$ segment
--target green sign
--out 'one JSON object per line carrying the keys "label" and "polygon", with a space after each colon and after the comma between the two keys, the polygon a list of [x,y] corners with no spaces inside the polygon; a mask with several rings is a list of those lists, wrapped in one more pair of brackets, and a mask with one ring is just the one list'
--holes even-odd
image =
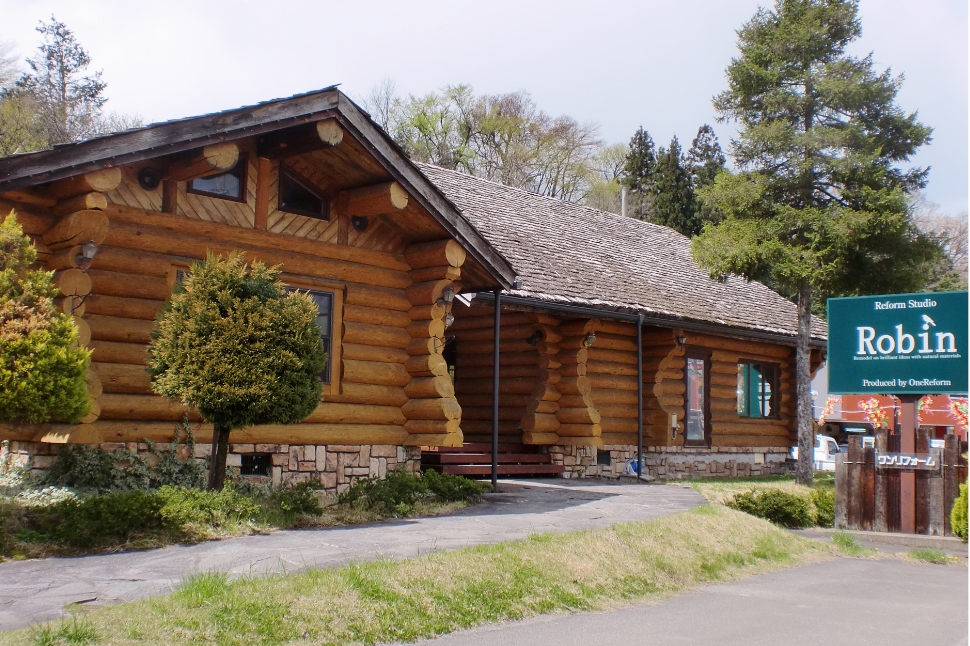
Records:
{"label": "green sign", "polygon": [[827,304],[828,339],[827,352],[829,393],[837,394],[967,394],[968,387],[968,293],[964,292],[905,294],[828,299]]}

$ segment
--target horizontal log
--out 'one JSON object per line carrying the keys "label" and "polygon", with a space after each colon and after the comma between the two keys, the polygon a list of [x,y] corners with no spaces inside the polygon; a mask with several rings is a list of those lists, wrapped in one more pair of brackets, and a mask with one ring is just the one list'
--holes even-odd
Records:
{"label": "horizontal log", "polygon": [[409,420],[420,419],[430,419],[461,420],[461,407],[454,398],[436,398],[434,399],[412,399],[400,409]]}
{"label": "horizontal log", "polygon": [[587,372],[592,373],[627,376],[631,376],[635,377],[637,374],[637,368],[635,364],[622,363],[618,362],[587,361]]}
{"label": "horizontal log", "polygon": [[47,268],[55,270],[80,269],[81,265],[79,258],[81,258],[82,250],[80,244],[72,247],[66,247],[53,252],[49,256],[46,261]]}
{"label": "horizontal log", "polygon": [[413,269],[408,273],[414,283],[438,280],[447,280],[456,281],[460,279],[461,275],[461,271],[458,267],[443,266],[438,267],[429,267],[421,269]]}
{"label": "horizontal log", "polygon": [[537,383],[530,396],[535,400],[557,402],[562,398],[562,395],[555,385],[546,383]]}
{"label": "horizontal log", "polygon": [[355,283],[348,283],[345,299],[345,306],[354,305],[405,312],[409,311],[413,307],[405,296],[404,291],[400,289]]}
{"label": "horizontal log", "polygon": [[[518,353],[510,353],[502,352],[500,358],[500,365],[504,366],[519,365],[539,366],[542,361],[542,356],[537,358],[535,351],[530,348],[530,351]],[[457,360],[457,364],[458,368],[487,366],[490,367],[493,365],[493,354],[468,354],[464,352],[464,347],[459,344],[459,348]]]}
{"label": "horizontal log", "polygon": [[[38,194],[31,189],[22,189],[18,190],[13,190],[0,193],[0,200],[21,203],[29,205],[47,208],[53,207],[57,203],[56,199]],[[0,205],[0,211],[4,208]]]}
{"label": "horizontal log", "polygon": [[144,365],[135,365],[129,364],[92,362],[90,371],[96,374],[101,382],[103,391],[107,393],[136,394],[146,395],[151,393],[151,378]]}
{"label": "horizontal log", "polygon": [[190,420],[195,421],[202,420],[199,415],[177,400],[155,395],[145,395],[106,393],[98,400],[101,407],[100,419],[109,420],[177,421],[182,419],[183,415],[188,414]]}
{"label": "horizontal log", "polygon": [[719,435],[745,435],[765,437],[787,437],[789,432],[788,428],[784,426],[779,422],[778,425],[755,425],[746,423],[742,421],[737,421],[733,422],[726,422],[712,423],[712,437]]}
{"label": "horizontal log", "polygon": [[398,363],[389,363],[343,359],[343,382],[403,387],[409,383],[411,378],[404,366]]}
{"label": "horizontal log", "polygon": [[101,409],[99,401],[96,399],[91,399],[89,402],[89,412],[78,421],[83,425],[88,425],[97,420],[101,413]]}
{"label": "horizontal log", "polygon": [[181,264],[184,260],[174,258],[170,255],[163,254],[112,246],[102,245],[90,266],[91,269],[104,270],[130,274],[152,276],[163,278],[168,278],[172,270],[173,261]]}
{"label": "horizontal log", "polygon": [[[201,237],[189,231],[168,230],[159,226],[166,220],[176,220],[180,222],[193,222],[188,218],[151,218],[151,224],[116,221],[113,216],[116,205],[109,205],[107,213],[112,214],[112,223],[105,238],[106,244],[131,249],[140,249],[179,257],[204,258],[207,252],[224,256],[236,250],[244,251],[247,263],[259,260],[270,266],[282,265],[284,272],[331,280],[354,281],[365,284],[390,288],[403,289],[411,283],[406,273],[377,266],[320,256],[329,249],[322,243],[317,255],[279,250],[268,244],[264,247],[236,242],[228,235],[223,239]],[[238,227],[225,227],[243,231],[255,231]],[[278,236],[280,238],[299,240],[290,236]],[[354,304],[373,305],[372,301]],[[213,233],[222,233],[222,229],[218,229]],[[97,210],[89,213],[102,213]],[[348,284],[348,297],[351,289]],[[252,235],[263,235],[257,232]]]}
{"label": "horizontal log", "polygon": [[164,301],[135,298],[118,297],[94,294],[90,294],[84,298],[87,314],[97,314],[110,315],[133,319],[154,320],[158,312],[164,305]]}
{"label": "horizontal log", "polygon": [[557,387],[560,392],[565,395],[587,395],[591,393],[591,384],[590,379],[586,376],[578,376],[576,377],[566,377],[561,380]]}
{"label": "horizontal log", "polygon": [[44,189],[44,193],[49,197],[59,200],[85,193],[94,192],[104,193],[114,190],[121,183],[122,177],[121,169],[117,167],[93,171],[55,182]]}
{"label": "horizontal log", "polygon": [[571,394],[569,395],[562,395],[558,401],[561,408],[595,408],[594,400],[591,394],[583,394],[575,395]]}
{"label": "horizontal log", "polygon": [[447,313],[447,308],[443,305],[431,304],[429,305],[420,305],[412,307],[408,310],[407,315],[410,321],[437,319],[443,319]]}
{"label": "horizontal log", "polygon": [[454,386],[451,380],[448,376],[433,376],[429,377],[414,378],[404,389],[408,397],[413,399],[436,398],[450,398],[455,396]]}
{"label": "horizontal log", "polygon": [[[460,425],[460,420],[439,420],[435,419],[431,420],[422,419],[420,420],[409,420],[405,422],[404,427],[411,436],[428,435],[438,435],[449,436],[461,432]],[[430,443],[424,445],[439,445],[435,442],[430,442],[425,437],[425,441]]]}
{"label": "horizontal log", "polygon": [[441,296],[445,288],[453,285],[452,281],[444,280],[438,280],[412,284],[406,289],[405,295],[412,306],[434,304]]}
{"label": "horizontal log", "polygon": [[82,210],[63,216],[41,235],[41,240],[53,251],[68,247],[85,244],[91,241],[100,246],[109,232],[109,219],[102,210]]}
{"label": "horizontal log", "polygon": [[224,142],[209,145],[194,153],[168,164],[162,173],[166,180],[178,182],[191,180],[226,172],[234,168],[240,160],[240,150],[238,144],[231,142]]}
{"label": "horizontal log", "polygon": [[520,424],[523,431],[534,432],[557,433],[561,425],[560,421],[556,415],[537,413],[532,413],[522,417]]}
{"label": "horizontal log", "polygon": [[590,372],[587,376],[592,387],[599,389],[610,389],[636,391],[638,387],[636,376],[631,376],[595,373]]}
{"label": "horizontal log", "polygon": [[655,388],[654,390],[654,394],[673,395],[682,395],[686,393],[686,384],[684,380],[680,379],[677,380],[665,379],[658,383],[659,389]]}
{"label": "horizontal log", "polygon": [[[464,412],[472,408],[486,408],[491,412],[492,400],[491,394],[479,394],[465,393],[457,396],[459,403],[462,406],[464,418]],[[502,394],[500,391],[500,406],[503,407],[524,409],[534,400],[530,395],[518,395]]]}
{"label": "horizontal log", "polygon": [[150,339],[149,335],[155,327],[154,321],[90,314],[85,319],[90,327],[92,340],[113,341],[148,344]]}
{"label": "horizontal log", "polygon": [[[787,438],[782,436],[768,438],[756,436],[738,435],[725,435],[721,436],[712,436],[711,442],[713,447],[759,447],[772,448],[781,452],[786,452],[791,444]],[[730,460],[730,455],[725,457]]]}
{"label": "horizontal log", "polygon": [[85,296],[90,293],[92,286],[92,279],[88,274],[79,269],[67,269],[55,272],[53,279],[54,286],[58,289],[61,296]]}
{"label": "horizontal log", "polygon": [[[534,324],[506,325],[503,323],[500,328],[500,340],[513,339],[527,340],[535,330]],[[490,326],[485,328],[468,329],[455,331],[455,335],[462,341],[487,341],[491,343],[494,337],[494,328]]]}
{"label": "horizontal log", "polygon": [[466,252],[457,241],[449,238],[441,240],[412,244],[405,251],[405,258],[412,268],[417,269],[440,266],[462,267],[466,257]]}
{"label": "horizontal log", "polygon": [[637,419],[623,418],[608,418],[604,417],[600,423],[603,432],[618,433],[637,433],[638,423]]}
{"label": "horizontal log", "polygon": [[612,350],[627,351],[636,353],[637,346],[634,338],[621,335],[604,333],[605,332],[597,332],[595,341],[592,347],[597,347]]}
{"label": "horizontal log", "polygon": [[[462,406],[462,420],[483,421],[481,420],[490,421],[493,417],[493,411],[491,406],[483,407],[466,407]],[[509,406],[503,402],[500,406],[499,411],[499,420],[506,422],[519,421],[522,419],[524,408]]]}
{"label": "horizontal log", "polygon": [[90,347],[91,343],[91,332],[90,327],[86,321],[78,315],[76,313],[72,318],[74,324],[78,331],[78,344],[83,347]]}
{"label": "horizontal log", "polygon": [[429,319],[415,321],[409,324],[406,329],[410,339],[415,339],[436,338],[440,339],[444,337],[445,328],[444,321],[440,319]]}
{"label": "horizontal log", "polygon": [[359,344],[348,343],[344,342],[341,347],[342,355],[343,359],[389,363],[398,363],[403,364],[408,360],[409,356],[405,351],[398,348],[394,348]]}
{"label": "horizontal log", "polygon": [[410,357],[404,366],[405,372],[414,377],[448,376],[449,373],[447,363],[441,354],[431,354]]}
{"label": "horizontal log", "polygon": [[[456,320],[450,329],[455,331],[460,330],[466,330],[484,328],[492,329],[494,320],[491,308],[487,309],[487,315],[475,315],[468,313],[472,311],[462,307],[456,307],[455,312]],[[533,323],[531,322],[530,315],[519,312],[507,312],[503,311],[501,319],[501,327],[529,324]]]}
{"label": "horizontal log", "polygon": [[569,408],[563,407],[556,413],[556,417],[560,422],[569,424],[600,423],[602,418],[599,412],[594,408]]}
{"label": "horizontal log", "polygon": [[[602,441],[605,446],[636,446],[637,442],[637,438],[636,434],[624,433],[602,432],[601,437]],[[644,437],[647,438],[646,429],[645,428]]]}
{"label": "horizontal log", "polygon": [[402,387],[351,383],[344,381],[341,385],[341,393],[337,395],[329,394],[324,396],[325,401],[332,402],[354,404],[371,404],[395,406],[399,407],[404,405],[409,399]]}
{"label": "horizontal log", "polygon": [[[189,218],[163,218],[156,212],[110,203],[106,210],[114,228],[124,224],[140,227],[146,225],[146,219],[150,221],[150,228],[163,231],[186,233],[198,238],[230,242],[229,247],[246,249],[253,248],[284,251],[318,258],[349,261],[355,264],[388,269],[398,272],[407,272],[411,268],[400,255],[345,245],[301,238],[254,229]],[[204,249],[200,256],[186,251],[173,253],[204,259]]]}
{"label": "horizontal log", "polygon": [[[507,379],[500,379],[499,391],[501,396],[508,395],[531,395],[536,388],[536,384],[534,380],[526,378],[505,378]],[[455,384],[456,392],[460,398],[464,393],[477,394],[489,394],[493,392],[493,384],[492,379],[484,379],[482,380],[460,380]]]}
{"label": "horizontal log", "polygon": [[561,424],[557,432],[560,438],[573,437],[599,437],[602,433],[602,427],[598,424]]}
{"label": "horizontal log", "polygon": [[41,209],[26,209],[21,205],[0,199],[0,221],[4,221],[8,217],[11,212],[15,213],[16,218],[24,233],[37,237],[49,229],[56,221],[55,217],[46,213],[40,213]]}
{"label": "horizontal log", "polygon": [[323,402],[302,422],[309,423],[344,424],[390,424],[403,425],[406,421],[400,406],[355,404]]}
{"label": "horizontal log", "polygon": [[165,301],[170,296],[171,290],[167,280],[157,276],[145,276],[92,269],[88,271],[92,283],[91,292],[102,295]]}
{"label": "horizontal log", "polygon": [[523,432],[522,439],[523,444],[532,445],[556,445],[560,439],[557,433]]}
{"label": "horizontal log", "polygon": [[[476,441],[468,436],[478,436],[490,442],[492,430],[492,422],[481,420],[462,420],[461,425],[462,431],[466,437],[466,441]],[[522,433],[518,426],[518,421],[507,421],[499,423],[499,434],[506,437],[519,438]]]}
{"label": "horizontal log", "polygon": [[588,348],[582,348],[574,349],[562,350],[557,356],[557,358],[563,366],[588,363]]}
{"label": "horizontal log", "polygon": [[83,297],[67,297],[53,298],[54,305],[56,310],[69,315],[84,316],[86,311],[86,302],[87,296]]}
{"label": "horizontal log", "polygon": [[[621,404],[602,404],[597,402],[596,408],[604,418],[618,418],[637,419],[637,405]],[[596,392],[594,390],[594,401]]]}
{"label": "horizontal log", "polygon": [[568,336],[573,337],[582,337],[592,332],[596,332],[599,328],[601,324],[601,320],[597,318],[591,318],[589,319],[573,319],[561,322],[558,327],[559,331],[564,337]]}
{"label": "horizontal log", "polygon": [[56,203],[51,209],[54,216],[59,217],[79,211],[88,210],[104,210],[107,206],[107,199],[103,193],[97,192],[90,192],[88,193],[83,193]]}
{"label": "horizontal log", "polygon": [[373,325],[345,320],[343,324],[343,342],[354,344],[381,346],[402,349],[406,348],[412,339],[405,329],[381,325]]}
{"label": "horizontal log", "polygon": [[[500,367],[499,372],[500,378],[507,377],[526,377],[535,379],[537,375],[538,369],[535,365],[506,365],[500,363]],[[487,366],[464,366],[460,367],[460,379],[482,379],[491,378],[494,373],[493,367],[489,365]],[[456,368],[456,376],[459,375],[458,368]]]}
{"label": "horizontal log", "polygon": [[271,425],[251,427],[231,432],[230,441],[234,443],[306,444],[326,445],[337,444],[363,445],[368,444],[402,445],[409,435],[403,426],[395,425],[333,424],[299,423],[291,425]]}
{"label": "horizontal log", "polygon": [[348,304],[343,306],[343,315],[344,321],[349,321],[374,325],[378,325],[401,328],[405,328],[411,324],[411,318],[407,313],[399,311],[376,307],[368,307]]}
{"label": "horizontal log", "polygon": [[535,413],[555,414],[559,411],[561,407],[558,401],[547,400],[532,400],[526,408],[526,414]]}
{"label": "horizontal log", "polygon": [[343,215],[370,217],[386,214],[391,214],[399,212],[407,207],[408,201],[408,195],[401,185],[394,181],[341,191],[338,195],[336,203],[338,211]]}
{"label": "horizontal log", "polygon": [[439,354],[444,350],[445,343],[443,339],[436,337],[426,337],[424,338],[411,338],[405,349],[406,354],[410,356],[415,356]]}

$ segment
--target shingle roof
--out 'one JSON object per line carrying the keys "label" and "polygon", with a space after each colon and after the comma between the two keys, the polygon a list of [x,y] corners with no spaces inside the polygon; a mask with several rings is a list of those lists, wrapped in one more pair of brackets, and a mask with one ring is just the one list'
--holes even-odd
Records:
{"label": "shingle roof", "polygon": [[[547,302],[644,313],[656,317],[717,324],[790,336],[797,335],[797,306],[760,283],[733,277],[722,283],[712,279],[691,260],[689,239],[669,228],[543,196],[423,163],[417,166],[460,210],[463,215],[512,265],[522,282],[521,288],[508,293]],[[813,320],[813,338],[824,339],[827,331],[823,320]]]}

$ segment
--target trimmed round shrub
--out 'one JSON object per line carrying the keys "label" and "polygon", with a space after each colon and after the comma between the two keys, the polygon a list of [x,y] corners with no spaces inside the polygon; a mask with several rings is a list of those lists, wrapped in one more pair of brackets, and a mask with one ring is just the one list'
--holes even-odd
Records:
{"label": "trimmed round shrub", "polygon": [[764,519],[787,528],[801,528],[815,525],[815,515],[811,503],[806,497],[776,489],[753,489],[746,492],[737,494],[724,504],[729,507]]}
{"label": "trimmed round shrub", "polygon": [[955,500],[953,508],[951,512],[951,526],[953,534],[961,538],[966,542],[968,539],[968,483],[962,483],[959,488],[960,494]]}

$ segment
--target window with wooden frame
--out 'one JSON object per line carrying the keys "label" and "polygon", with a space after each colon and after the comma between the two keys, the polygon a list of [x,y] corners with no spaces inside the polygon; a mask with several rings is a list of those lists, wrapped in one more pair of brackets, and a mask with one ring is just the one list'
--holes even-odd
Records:
{"label": "window with wooden frame", "polygon": [[247,202],[247,185],[248,161],[246,155],[241,155],[234,168],[226,172],[191,180],[187,184],[187,192],[204,196],[239,202]]}
{"label": "window with wooden frame", "polygon": [[321,339],[328,357],[327,364],[320,376],[323,383],[323,394],[335,395],[340,393],[341,338],[342,320],[342,311],[344,288],[342,284],[316,280],[311,278],[291,280],[286,276],[281,277],[287,284],[287,291],[299,291],[308,294],[317,306],[318,313],[316,321],[321,333]]}
{"label": "window with wooden frame", "polygon": [[703,349],[688,349],[685,354],[685,411],[686,415],[684,437],[684,446],[710,447],[711,443],[710,375],[711,352]]}
{"label": "window with wooden frame", "polygon": [[278,210],[323,220],[329,220],[329,207],[328,200],[319,189],[292,169],[281,164],[279,177]]}
{"label": "window with wooden frame", "polygon": [[778,364],[743,360],[738,362],[737,393],[737,412],[740,417],[778,419],[778,411],[779,375],[780,371]]}

